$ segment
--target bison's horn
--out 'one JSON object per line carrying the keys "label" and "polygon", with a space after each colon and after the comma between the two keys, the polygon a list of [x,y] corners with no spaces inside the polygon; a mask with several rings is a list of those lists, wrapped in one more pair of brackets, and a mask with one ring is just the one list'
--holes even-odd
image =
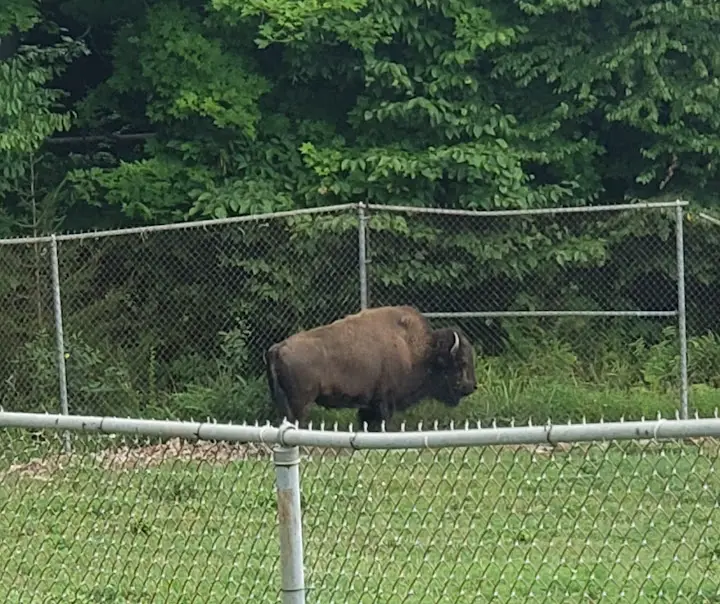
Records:
{"label": "bison's horn", "polygon": [[454,341],[452,348],[451,346],[450,354],[453,355],[456,353],[459,347],[460,343],[459,337],[457,333],[458,332],[453,331]]}

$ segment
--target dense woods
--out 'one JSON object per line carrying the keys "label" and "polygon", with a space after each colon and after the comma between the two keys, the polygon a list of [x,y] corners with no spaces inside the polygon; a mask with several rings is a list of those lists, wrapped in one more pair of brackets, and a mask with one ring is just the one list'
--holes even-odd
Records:
{"label": "dense woods", "polygon": [[[708,392],[720,383],[717,305],[720,228],[697,218],[698,211],[715,211],[720,170],[720,4],[703,0],[328,0],[167,0],[112,2],[105,0],[7,0],[0,14],[0,237],[8,238],[227,217],[351,203],[488,210],[688,200],[685,230],[691,380],[695,406],[715,404]],[[357,212],[349,211],[205,229],[59,243],[70,395],[77,412],[194,416],[213,415],[221,419],[262,419],[268,415],[261,352],[272,340],[358,309]],[[425,311],[502,310],[669,310],[676,309],[675,214],[673,209],[539,218],[466,219],[373,211],[368,220],[370,305],[411,302]],[[675,319],[512,318],[459,321],[478,345],[486,389],[457,413],[473,417],[644,413],[677,405],[677,331]],[[57,409],[57,389],[47,244],[0,245],[0,338],[0,376],[6,385],[0,404],[17,409]]]}

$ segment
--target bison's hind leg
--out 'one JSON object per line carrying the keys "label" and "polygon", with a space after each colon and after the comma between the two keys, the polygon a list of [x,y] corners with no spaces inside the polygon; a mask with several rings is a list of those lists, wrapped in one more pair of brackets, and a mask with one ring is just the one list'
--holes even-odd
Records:
{"label": "bison's hind leg", "polygon": [[382,418],[378,410],[372,406],[368,408],[360,408],[357,413],[359,428],[360,432],[365,429],[365,425],[366,423],[368,432],[376,432],[380,431]]}
{"label": "bison's hind leg", "polygon": [[284,419],[293,424],[297,423],[299,427],[306,427],[310,408],[316,397],[316,390],[292,388],[286,396],[282,397],[276,408],[279,423]]}
{"label": "bison's hind leg", "polygon": [[286,413],[287,413],[287,420],[292,423],[297,422],[299,427],[303,428],[307,427],[310,408],[316,397],[314,392],[299,392],[289,397]]}

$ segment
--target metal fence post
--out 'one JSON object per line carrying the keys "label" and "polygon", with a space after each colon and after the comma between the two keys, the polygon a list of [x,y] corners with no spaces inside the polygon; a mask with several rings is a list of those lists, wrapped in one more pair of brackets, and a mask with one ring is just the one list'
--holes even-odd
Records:
{"label": "metal fence post", "polygon": [[358,236],[358,242],[360,291],[360,303],[361,309],[367,308],[368,304],[367,269],[367,251],[366,247],[367,235],[366,228],[367,224],[366,205],[363,203],[358,203],[358,210],[359,223]]}
{"label": "metal fence post", "polygon": [[[61,413],[64,415],[69,415],[68,403],[67,384],[64,341],[63,323],[59,274],[59,266],[57,240],[54,234],[51,237],[51,255],[51,268],[52,290],[56,340],[56,349]],[[64,447],[65,453],[69,454],[71,449],[70,440],[70,433],[66,431],[63,434]]]}
{"label": "metal fence post", "polygon": [[302,526],[300,496],[299,466],[300,458],[299,447],[288,447],[276,446],[273,450],[273,459],[275,464],[279,529],[282,600],[283,604],[305,604]]}
{"label": "metal fence post", "polygon": [[681,419],[688,419],[688,383],[687,350],[686,313],[685,284],[684,239],[684,231],[683,227],[684,215],[684,211],[682,205],[676,205],[676,238],[677,272],[678,318],[680,353],[681,404]]}

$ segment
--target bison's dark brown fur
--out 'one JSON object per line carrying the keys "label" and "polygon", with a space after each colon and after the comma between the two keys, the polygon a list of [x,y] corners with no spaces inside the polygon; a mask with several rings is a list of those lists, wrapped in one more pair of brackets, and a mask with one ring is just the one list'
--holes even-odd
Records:
{"label": "bison's dark brown fur", "polygon": [[395,411],[405,410],[423,399],[434,398],[449,406],[456,406],[462,398],[475,390],[474,352],[471,344],[460,330],[449,328],[433,330],[426,319],[412,306],[395,306],[368,309],[323,326],[298,333],[269,347],[266,355],[267,377],[272,398],[279,412],[292,422],[306,423],[310,405],[314,402],[328,408],[357,408],[359,423],[367,422],[369,429],[376,429],[383,420],[387,422]]}

